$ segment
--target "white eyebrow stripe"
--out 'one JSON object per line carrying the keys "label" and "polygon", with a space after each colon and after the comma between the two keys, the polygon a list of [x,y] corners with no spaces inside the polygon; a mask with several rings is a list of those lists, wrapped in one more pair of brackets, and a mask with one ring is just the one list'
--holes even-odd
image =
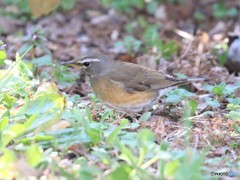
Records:
{"label": "white eyebrow stripe", "polygon": [[94,58],[88,58],[90,59],[85,59],[81,61],[81,63],[92,62],[99,62],[101,60]]}

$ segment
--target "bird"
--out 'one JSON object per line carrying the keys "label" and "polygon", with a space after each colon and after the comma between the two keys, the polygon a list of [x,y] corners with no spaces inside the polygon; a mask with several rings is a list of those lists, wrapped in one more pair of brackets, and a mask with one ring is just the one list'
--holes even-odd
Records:
{"label": "bird", "polygon": [[224,65],[228,70],[231,74],[232,73],[236,74],[240,72],[240,36],[238,35],[234,35],[230,36],[229,34],[228,50],[227,51],[227,60],[225,64]]}
{"label": "bird", "polygon": [[84,56],[78,59],[62,62],[62,65],[66,65],[80,70],[84,73],[89,77],[90,85],[96,97],[104,104],[109,107],[118,111],[129,113],[138,113],[145,112],[151,108],[166,92],[180,85],[187,84],[194,81],[203,81],[205,78],[193,78],[179,79],[173,76],[161,73],[152,69],[135,64],[127,62],[119,61],[114,60],[102,54],[93,53]]}

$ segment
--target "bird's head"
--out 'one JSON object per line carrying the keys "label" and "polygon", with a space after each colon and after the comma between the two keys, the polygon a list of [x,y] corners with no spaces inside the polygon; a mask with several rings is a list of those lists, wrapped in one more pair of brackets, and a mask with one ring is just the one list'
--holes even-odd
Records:
{"label": "bird's head", "polygon": [[109,66],[112,66],[112,64],[114,61],[109,59],[106,57],[102,55],[96,54],[87,54],[89,55],[85,55],[82,57],[81,58],[68,61],[63,62],[62,65],[66,65],[72,67],[76,69],[81,70],[89,76],[97,76],[102,75],[104,74],[106,69],[108,69]]}

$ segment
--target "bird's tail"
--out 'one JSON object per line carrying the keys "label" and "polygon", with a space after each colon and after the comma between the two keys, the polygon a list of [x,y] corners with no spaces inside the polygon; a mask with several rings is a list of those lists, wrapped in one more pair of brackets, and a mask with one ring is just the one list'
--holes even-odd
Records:
{"label": "bird's tail", "polygon": [[207,79],[206,78],[198,77],[196,78],[190,78],[182,79],[188,82],[193,82],[202,81],[206,81]]}
{"label": "bird's tail", "polygon": [[207,78],[197,77],[183,78],[184,79],[177,78],[173,76],[169,75],[166,75],[166,79],[172,81],[174,81],[181,84],[182,83],[187,83],[201,81],[205,81],[206,79]]}
{"label": "bird's tail", "polygon": [[205,78],[199,77],[197,78],[191,78],[179,79],[175,79],[175,83],[172,84],[172,86],[178,86],[188,84],[192,82],[204,81],[207,79]]}

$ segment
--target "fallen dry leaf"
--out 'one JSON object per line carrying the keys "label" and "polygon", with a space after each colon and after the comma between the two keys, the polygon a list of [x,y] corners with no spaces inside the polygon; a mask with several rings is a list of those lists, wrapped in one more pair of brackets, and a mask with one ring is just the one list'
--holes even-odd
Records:
{"label": "fallen dry leaf", "polygon": [[38,18],[44,15],[46,15],[52,11],[60,4],[60,0],[29,0],[29,7],[32,14],[35,18]]}

